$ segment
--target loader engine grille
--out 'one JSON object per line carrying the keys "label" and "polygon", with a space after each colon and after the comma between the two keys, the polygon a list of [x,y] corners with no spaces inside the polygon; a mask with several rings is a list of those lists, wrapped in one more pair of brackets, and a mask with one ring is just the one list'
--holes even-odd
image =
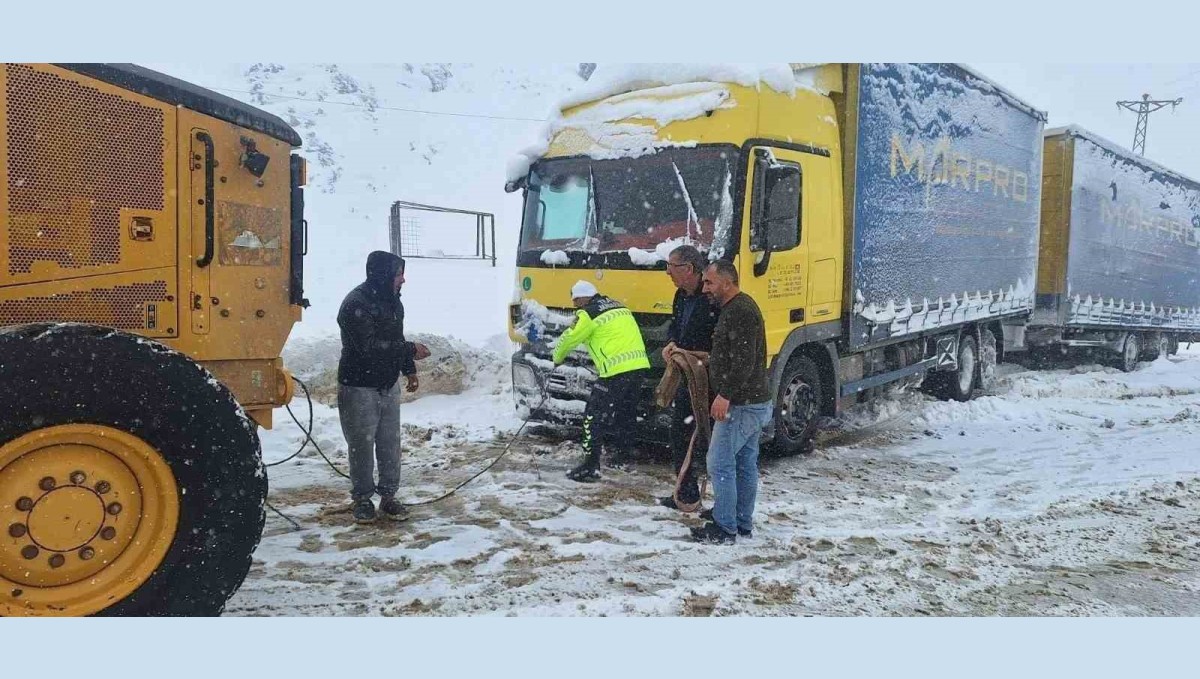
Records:
{"label": "loader engine grille", "polygon": [[148,305],[167,300],[167,284],[164,280],[112,287],[84,290],[58,295],[0,301],[0,326],[40,322],[77,322],[98,324],[124,330],[148,330],[148,319],[153,318]]}
{"label": "loader engine grille", "polygon": [[115,264],[121,259],[120,209],[164,210],[164,112],[21,64],[7,64],[7,117],[9,216],[9,275],[28,274],[35,262],[49,262],[67,270]]}

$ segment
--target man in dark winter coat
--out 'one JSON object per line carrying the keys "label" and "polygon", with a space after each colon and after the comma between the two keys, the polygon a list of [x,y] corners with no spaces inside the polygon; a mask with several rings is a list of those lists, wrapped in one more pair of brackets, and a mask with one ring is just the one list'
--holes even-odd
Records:
{"label": "man in dark winter coat", "polygon": [[[389,518],[400,520],[407,518],[407,512],[395,496],[399,488],[400,464],[400,402],[399,375],[405,375],[407,392],[415,392],[419,385],[414,361],[426,358],[430,353],[424,345],[405,341],[403,328],[404,310],[399,298],[404,280],[405,260],[388,252],[374,251],[368,257],[366,267],[367,279],[349,293],[341,305],[337,319],[341,331],[342,351],[338,369],[338,406],[341,425],[348,447],[354,517],[357,522],[368,523],[377,517],[372,497],[377,492],[381,499],[379,510]],[[374,464],[377,459],[379,468],[378,484],[375,479]]]}
{"label": "man in dark winter coat", "polygon": [[[707,353],[711,351],[713,332],[719,316],[719,309],[702,291],[702,276],[709,261],[695,246],[683,245],[673,250],[668,257],[667,273],[677,288],[672,307],[672,318],[668,331],[667,344],[662,353],[664,361],[669,361],[670,353],[676,349]],[[682,381],[673,398],[670,440],[675,471],[677,475],[686,457],[696,424],[689,390],[686,382]],[[698,440],[693,451],[693,458],[678,490],[679,501],[689,505],[700,501],[696,472],[703,451],[707,450],[708,440]],[[659,503],[672,509],[680,509],[672,495],[659,498]],[[708,410],[709,403],[703,409]]]}

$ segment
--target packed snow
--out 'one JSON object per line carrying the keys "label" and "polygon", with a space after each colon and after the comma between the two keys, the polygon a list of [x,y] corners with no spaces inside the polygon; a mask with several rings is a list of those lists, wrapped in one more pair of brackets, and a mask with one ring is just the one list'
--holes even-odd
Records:
{"label": "packed snow", "polygon": [[[754,536],[731,547],[699,546],[686,539],[697,519],[658,506],[654,498],[670,493],[672,474],[661,452],[643,448],[633,471],[605,470],[601,484],[575,484],[563,476],[582,453],[570,434],[521,432],[504,461],[444,502],[415,508],[408,523],[357,526],[350,520],[346,485],[311,449],[289,464],[270,469],[271,503],[302,526],[297,531],[273,513],[246,584],[230,603],[229,614],[252,615],[1198,615],[1200,455],[1193,443],[1200,430],[1200,350],[1184,350],[1180,356],[1142,364],[1134,374],[1086,363],[1036,370],[1005,364],[996,390],[967,403],[941,402],[914,391],[853,408],[840,420],[826,423],[818,452],[803,458],[765,460]],[[411,503],[435,497],[482,468],[501,453],[517,428],[503,356],[479,354],[479,382],[458,397],[425,397],[403,408],[405,449],[402,496]],[[343,467],[345,455],[334,410],[317,405],[315,439]],[[304,436],[289,424],[263,435],[266,460],[281,459],[297,448]]]}

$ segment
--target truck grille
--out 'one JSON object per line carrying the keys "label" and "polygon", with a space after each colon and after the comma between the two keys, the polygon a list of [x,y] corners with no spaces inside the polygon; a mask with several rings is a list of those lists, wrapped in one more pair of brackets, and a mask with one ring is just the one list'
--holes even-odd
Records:
{"label": "truck grille", "polygon": [[566,376],[553,373],[551,373],[546,376],[546,385],[548,390],[563,392],[569,391],[571,386],[569,381]]}

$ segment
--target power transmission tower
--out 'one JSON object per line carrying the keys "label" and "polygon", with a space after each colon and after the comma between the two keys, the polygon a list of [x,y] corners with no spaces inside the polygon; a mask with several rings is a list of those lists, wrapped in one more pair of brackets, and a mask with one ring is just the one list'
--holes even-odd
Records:
{"label": "power transmission tower", "polygon": [[1133,146],[1133,151],[1140,155],[1145,155],[1144,151],[1147,132],[1148,118],[1149,114],[1162,109],[1169,105],[1173,108],[1182,102],[1182,97],[1174,100],[1151,100],[1149,94],[1143,94],[1142,100],[1124,101],[1116,102],[1119,108],[1124,108],[1138,113]]}

